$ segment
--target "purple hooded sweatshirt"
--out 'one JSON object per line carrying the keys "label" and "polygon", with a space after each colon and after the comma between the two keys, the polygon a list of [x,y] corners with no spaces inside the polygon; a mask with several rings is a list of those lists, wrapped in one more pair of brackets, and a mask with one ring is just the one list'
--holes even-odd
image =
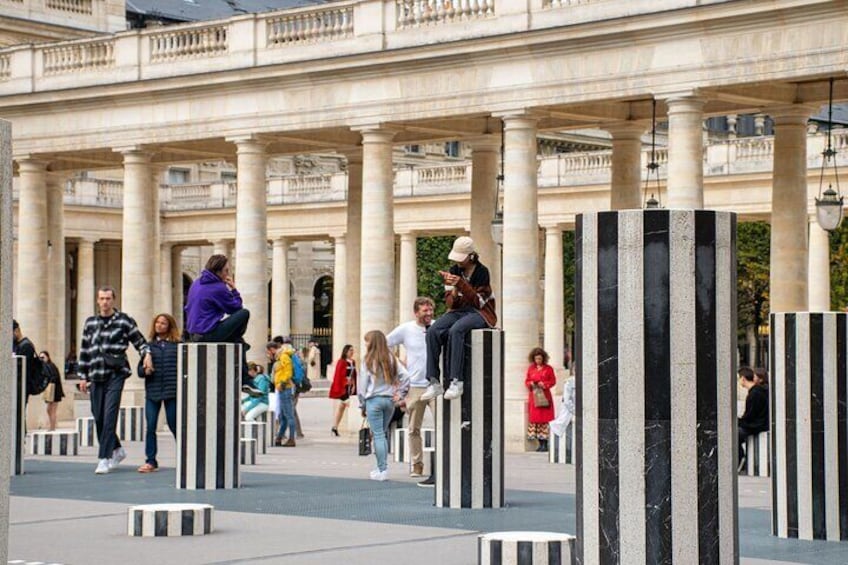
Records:
{"label": "purple hooded sweatshirt", "polygon": [[186,320],[186,330],[193,334],[204,334],[213,330],[221,320],[225,314],[231,314],[243,308],[242,300],[238,291],[229,289],[224,281],[210,271],[204,269],[199,278],[192,283],[187,295],[185,308]]}

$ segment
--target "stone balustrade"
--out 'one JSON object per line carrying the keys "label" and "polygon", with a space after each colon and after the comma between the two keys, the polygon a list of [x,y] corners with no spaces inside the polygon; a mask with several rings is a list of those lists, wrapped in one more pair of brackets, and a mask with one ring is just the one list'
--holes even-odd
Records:
{"label": "stone balustrade", "polygon": [[43,52],[43,70],[45,74],[70,73],[85,69],[111,67],[115,64],[114,49],[114,41],[93,40],[86,40],[70,43],[64,43],[58,46],[45,48]]}
{"label": "stone balustrade", "polygon": [[[163,29],[128,30],[86,41],[83,47],[73,41],[17,46],[0,49],[0,57],[10,57],[0,78],[0,96],[189,75],[213,71],[218,72],[356,54],[376,53],[437,43],[561,27],[564,22],[560,9],[569,9],[568,24],[602,22],[636,14],[651,14],[697,6],[700,0],[558,0],[526,3],[502,0],[348,0],[327,6],[291,9],[257,14],[242,15],[219,21],[173,25]],[[22,17],[35,6],[46,14],[67,20],[85,19],[91,23],[78,22],[82,29],[102,27],[109,16],[103,13],[106,3],[86,0],[0,0],[0,4]],[[287,45],[298,45],[299,49],[279,49]],[[109,21],[107,27],[114,29],[114,22]]]}
{"label": "stone balustrade", "polygon": [[266,21],[267,35],[266,39],[268,47],[310,42],[322,42],[351,37],[354,31],[354,11],[352,5],[337,7],[306,10],[291,14],[286,14],[270,17]]}
{"label": "stone balustrade", "polygon": [[61,25],[69,31],[67,38],[90,36],[92,32],[118,32],[126,29],[124,0],[0,0],[0,15],[34,21],[44,24]]}

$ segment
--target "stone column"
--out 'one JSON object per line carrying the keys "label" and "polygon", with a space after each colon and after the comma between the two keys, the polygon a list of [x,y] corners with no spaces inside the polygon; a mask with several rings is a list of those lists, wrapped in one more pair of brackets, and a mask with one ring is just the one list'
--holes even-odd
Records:
{"label": "stone column", "polygon": [[53,175],[48,175],[47,182],[48,255],[48,301],[47,308],[48,312],[47,343],[37,346],[47,348],[57,365],[61,368],[65,357],[67,344],[66,317],[66,255],[64,235],[64,204],[63,200],[64,190],[63,178]]}
{"label": "stone column", "polygon": [[683,209],[703,209],[703,136],[702,131],[704,99],[689,95],[669,97],[666,101],[668,109],[668,150],[667,207]]}
{"label": "stone column", "polygon": [[82,238],[78,241],[77,262],[77,306],[76,311],[77,315],[76,332],[76,349],[78,356],[82,333],[86,319],[96,313],[94,263],[94,248],[95,240]]}
{"label": "stone column", "polygon": [[544,348],[550,356],[550,364],[559,375],[563,375],[564,331],[563,293],[564,282],[563,277],[563,241],[562,230],[557,226],[546,227],[544,275],[545,286],[544,291]]}
{"label": "stone column", "polygon": [[339,358],[344,345],[348,342],[347,332],[348,322],[348,305],[350,301],[348,298],[347,259],[346,239],[344,235],[335,235],[334,240],[334,286],[333,309],[333,339],[332,348],[333,362]]}
{"label": "stone column", "polygon": [[172,252],[173,248],[173,244],[169,243],[162,243],[160,246],[160,290],[157,297],[156,313],[165,312],[173,315],[174,311],[172,299],[173,299],[172,284],[173,286],[173,271],[172,264],[173,256]]}
{"label": "stone column", "polygon": [[266,269],[267,259],[267,210],[266,187],[266,156],[264,143],[252,137],[233,139],[237,147],[237,167],[238,173],[237,188],[236,223],[235,282],[241,294],[245,308],[250,311],[250,320],[244,339],[253,348],[246,353],[249,360],[265,364],[263,345],[267,342],[268,320],[268,303]]}
{"label": "stone column", "polygon": [[[347,291],[345,296],[346,306],[347,323],[345,335],[346,343],[358,343],[360,335],[360,271],[362,220],[362,187],[363,175],[362,152],[347,154],[348,164],[347,216],[346,235],[346,279]],[[342,296],[336,291],[334,299],[338,301]]]}
{"label": "stone column", "polygon": [[232,250],[231,240],[227,239],[217,239],[212,241],[213,249],[213,254],[217,254],[224,255],[230,257]]}
{"label": "stone column", "polygon": [[[13,214],[12,191],[13,182],[12,163],[12,129],[9,121],[0,120],[0,264],[5,266],[13,264]],[[0,477],[0,563],[8,562],[9,520],[9,474],[3,473]],[[0,274],[0,326],[7,328],[11,327],[12,312],[13,284],[11,268],[6,267]],[[6,376],[7,382],[0,392],[0,414],[9,415],[13,413],[12,395],[13,387],[9,384],[15,371],[13,359],[9,353],[7,340],[6,353],[0,357],[0,374]],[[12,462],[13,437],[14,429],[10,416],[0,419],[0,469],[10,469]]]}
{"label": "stone column", "polygon": [[411,312],[413,303],[417,295],[417,239],[415,233],[403,233],[400,237],[400,250],[399,295],[398,308],[400,322],[408,320]]}
{"label": "stone column", "polygon": [[183,316],[183,298],[182,261],[182,247],[173,245],[171,249],[171,257],[170,261],[171,271],[171,301],[172,313],[181,329],[184,327]]}
{"label": "stone column", "polygon": [[18,237],[18,262],[17,319],[24,334],[31,339],[37,348],[45,348],[48,342],[48,224],[46,163],[32,159],[18,159],[19,172]]}
{"label": "stone column", "polygon": [[154,278],[154,262],[149,243],[156,239],[155,226],[155,210],[151,208],[152,175],[150,167],[150,153],[136,149],[123,151],[124,164],[123,227],[121,290],[120,300],[121,310],[134,318],[142,332],[146,333],[153,315],[154,299],[159,290],[159,280]]}
{"label": "stone column", "polygon": [[271,324],[272,336],[281,335],[289,335],[291,331],[290,288],[288,265],[288,255],[289,243],[286,238],[276,238],[273,242],[272,267],[272,319]]}
{"label": "stone column", "polygon": [[314,270],[314,250],[312,241],[301,241],[294,244],[296,254],[294,268],[294,293],[293,310],[291,314],[291,333],[298,334],[311,334],[314,320],[314,285],[315,281]]}
{"label": "stone column", "polygon": [[492,238],[491,223],[495,214],[498,195],[497,177],[499,173],[500,147],[500,136],[488,135],[470,141],[472,149],[471,211],[470,216],[470,236],[474,241],[482,261],[490,270],[490,275],[498,306],[500,307],[500,255],[498,247]]}
{"label": "stone column", "polygon": [[821,228],[813,216],[809,221],[809,258],[808,287],[809,310],[815,312],[825,312],[831,310],[830,289],[830,251],[829,232]]}
{"label": "stone column", "polygon": [[363,150],[362,219],[361,239],[368,242],[367,250],[363,245],[360,255],[360,330],[362,334],[375,329],[387,332],[394,327],[394,305],[389,298],[393,295],[395,284],[394,262],[392,140],[396,133],[378,128],[369,128],[361,130]]}
{"label": "stone column", "polygon": [[508,449],[523,449],[525,445],[527,391],[524,382],[528,352],[539,344],[539,332],[540,288],[533,275],[539,271],[538,209],[536,149],[536,119],[523,114],[504,116],[505,136],[504,222],[503,264],[510,266],[502,274],[503,318],[500,322],[505,334],[505,392],[506,440]]}
{"label": "stone column", "polygon": [[771,223],[770,292],[770,312],[796,312],[808,310],[808,225],[807,202],[807,140],[806,125],[811,113],[809,108],[801,106],[790,106],[771,111],[774,122],[774,153]]}
{"label": "stone column", "polygon": [[641,137],[646,129],[646,125],[638,122],[626,121],[604,127],[612,136],[612,156],[611,179],[610,206],[611,210],[630,209],[637,209],[642,207],[641,175],[641,150],[642,146]]}

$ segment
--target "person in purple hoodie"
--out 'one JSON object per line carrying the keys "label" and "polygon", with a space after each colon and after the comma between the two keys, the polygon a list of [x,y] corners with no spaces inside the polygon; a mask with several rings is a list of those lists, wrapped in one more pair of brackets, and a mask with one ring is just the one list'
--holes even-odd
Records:
{"label": "person in purple hoodie", "polygon": [[228,259],[225,255],[215,254],[208,259],[202,273],[192,284],[187,295],[185,307],[185,319],[188,341],[212,343],[239,343],[243,345],[242,351],[243,383],[250,385],[250,380],[247,374],[245,352],[251,347],[242,340],[249,321],[249,311],[243,307],[242,299],[231,276]]}

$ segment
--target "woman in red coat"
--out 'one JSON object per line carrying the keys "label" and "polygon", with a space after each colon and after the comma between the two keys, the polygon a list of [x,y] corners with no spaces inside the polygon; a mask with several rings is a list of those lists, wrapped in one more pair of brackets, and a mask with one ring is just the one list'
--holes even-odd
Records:
{"label": "woman in red coat", "polygon": [[329,397],[340,401],[336,408],[335,415],[334,424],[331,429],[332,435],[339,436],[338,427],[349,403],[349,398],[356,394],[356,364],[354,360],[355,351],[353,345],[347,344],[343,348],[340,358],[336,362],[333,380],[329,392]]}
{"label": "woman in red coat", "polygon": [[[530,365],[527,370],[525,384],[529,392],[528,397],[529,412],[528,425],[528,439],[538,441],[538,452],[548,452],[549,422],[555,418],[555,413],[551,391],[556,385],[556,378],[553,368],[548,364],[549,356],[542,348],[534,348],[529,355]],[[547,406],[537,406],[535,389],[539,389],[547,401]]]}

